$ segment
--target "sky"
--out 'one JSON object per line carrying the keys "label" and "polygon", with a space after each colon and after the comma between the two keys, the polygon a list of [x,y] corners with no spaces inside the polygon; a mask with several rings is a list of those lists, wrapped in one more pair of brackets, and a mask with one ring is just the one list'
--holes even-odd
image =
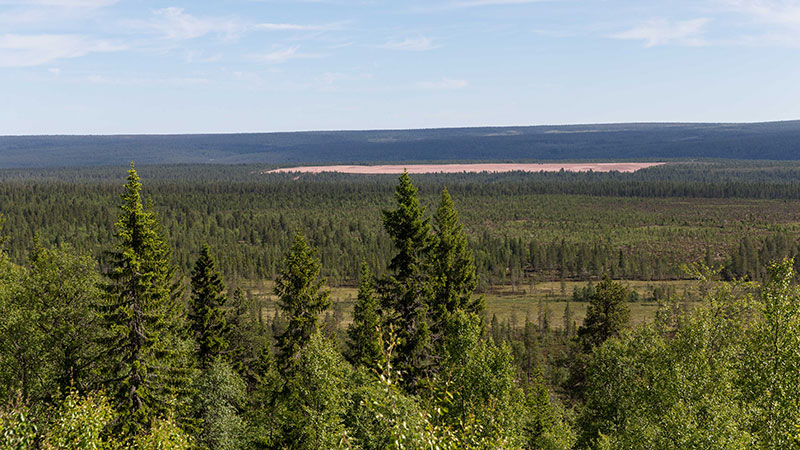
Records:
{"label": "sky", "polygon": [[382,129],[629,122],[751,122],[800,119],[800,0],[303,0],[150,1],[146,0],[0,0],[0,135],[39,134],[113,134],[253,132],[350,129]]}

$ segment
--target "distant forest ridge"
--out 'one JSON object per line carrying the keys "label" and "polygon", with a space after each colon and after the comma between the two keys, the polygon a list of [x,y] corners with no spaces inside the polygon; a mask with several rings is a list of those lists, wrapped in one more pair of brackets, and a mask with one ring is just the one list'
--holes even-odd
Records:
{"label": "distant forest ridge", "polygon": [[0,168],[21,168],[125,165],[133,159],[139,164],[265,164],[278,166],[329,163],[460,161],[506,161],[531,162],[577,160],[626,160],[651,161],[667,159],[711,158],[776,160],[800,160],[800,121],[734,124],[726,123],[646,123],[545,126],[491,127],[402,130],[285,132],[271,133],[155,135],[108,135],[0,136]]}

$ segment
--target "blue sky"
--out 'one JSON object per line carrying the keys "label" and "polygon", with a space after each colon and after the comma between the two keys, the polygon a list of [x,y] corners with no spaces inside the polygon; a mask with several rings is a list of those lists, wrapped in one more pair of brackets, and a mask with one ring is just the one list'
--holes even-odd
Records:
{"label": "blue sky", "polygon": [[590,0],[403,0],[387,1],[311,0],[124,1],[106,0],[0,0],[0,134],[83,134],[237,132],[336,129],[415,128],[464,126],[663,121],[724,121],[741,122],[800,119],[800,0]]}

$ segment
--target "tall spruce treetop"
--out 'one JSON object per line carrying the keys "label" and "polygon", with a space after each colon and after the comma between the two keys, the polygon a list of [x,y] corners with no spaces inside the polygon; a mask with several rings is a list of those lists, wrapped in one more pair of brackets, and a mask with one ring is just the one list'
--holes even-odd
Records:
{"label": "tall spruce treetop", "polygon": [[472,295],[477,285],[476,269],[473,256],[449,192],[445,188],[442,192],[440,204],[434,216],[435,241],[432,260],[434,283],[434,292],[432,312],[440,323],[446,320],[448,316],[457,310],[479,314],[483,311],[483,297],[473,299]]}
{"label": "tall spruce treetop", "polygon": [[424,209],[420,206],[416,189],[411,182],[408,172],[404,171],[395,190],[396,209],[384,212],[384,227],[389,235],[397,251],[388,267],[392,273],[382,281],[380,286],[382,307],[388,322],[394,325],[398,341],[396,366],[401,372],[405,383],[413,390],[420,380],[429,375],[433,362],[429,315],[429,310],[432,294],[432,286],[430,278],[430,254],[432,247],[432,239],[430,221],[424,214]]}
{"label": "tall spruce treetop", "polygon": [[414,275],[424,261],[424,253],[429,250],[431,244],[430,225],[430,219],[425,217],[424,208],[420,206],[417,194],[418,190],[412,183],[406,170],[399,178],[399,183],[395,189],[396,209],[389,211],[383,211],[383,220],[384,226],[398,252],[392,259],[388,268],[394,272],[397,279],[405,279]]}
{"label": "tall spruce treetop", "polygon": [[142,185],[132,162],[122,198],[121,212],[116,227],[116,245],[110,256],[109,268],[106,273],[108,281],[104,286],[104,300],[101,310],[101,318],[106,331],[99,342],[104,350],[104,376],[108,383],[108,392],[119,414],[116,431],[128,435],[134,434],[165,414],[185,384],[185,372],[178,366],[183,359],[178,353],[184,346],[180,345],[183,326],[178,286],[174,280],[176,268],[171,262],[171,252],[160,234],[157,219],[152,211],[143,207],[140,194]]}
{"label": "tall spruce treetop", "polygon": [[283,267],[275,283],[275,293],[279,298],[279,306],[289,319],[288,327],[279,338],[280,353],[280,361],[285,369],[293,370],[297,364],[299,351],[305,347],[314,333],[319,329],[319,315],[327,309],[330,305],[329,291],[323,288],[326,279],[319,278],[320,263],[316,256],[315,250],[309,247],[302,233],[297,231],[292,247],[285,257]]}
{"label": "tall spruce treetop", "polygon": [[205,367],[219,357],[228,347],[227,337],[228,333],[225,306],[227,302],[227,297],[224,292],[225,287],[215,266],[215,261],[211,255],[209,246],[204,244],[193,269],[191,282],[192,292],[190,305],[189,320],[192,331],[198,347],[198,358],[201,366]]}
{"label": "tall spruce treetop", "polygon": [[382,339],[379,329],[381,322],[378,307],[379,307],[371,274],[368,266],[366,262],[362,263],[357,299],[353,312],[353,323],[348,327],[349,347],[349,358],[355,364],[362,365],[369,368],[376,368],[380,362],[382,353]]}

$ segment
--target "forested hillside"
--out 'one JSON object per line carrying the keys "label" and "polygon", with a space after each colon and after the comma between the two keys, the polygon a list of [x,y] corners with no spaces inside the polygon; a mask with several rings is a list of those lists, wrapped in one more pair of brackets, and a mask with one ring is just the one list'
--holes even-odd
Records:
{"label": "forested hillside", "polygon": [[[480,278],[466,217],[484,204],[477,202],[458,207],[477,185],[468,183],[436,188],[425,197],[406,173],[391,182],[375,214],[360,213],[386,241],[385,253],[366,247],[356,278],[359,287],[351,321],[345,325],[332,305],[324,267],[337,267],[343,259],[322,261],[310,235],[331,224],[323,220],[342,206],[325,199],[314,183],[281,183],[303,191],[291,201],[309,198],[325,212],[317,222],[295,221],[278,231],[289,243],[274,266],[275,313],[266,319],[260,306],[223,276],[225,264],[214,247],[204,244],[230,229],[223,219],[195,238],[188,273],[183,274],[173,256],[173,244],[203,216],[215,216],[200,199],[222,193],[226,202],[236,202],[253,184],[233,194],[212,185],[192,197],[168,182],[151,193],[174,189],[197,216],[178,214],[175,226],[163,226],[179,203],[158,205],[171,196],[144,195],[147,185],[132,166],[125,182],[87,187],[62,181],[12,181],[6,194],[28,192],[28,204],[45,203],[54,213],[35,217],[45,228],[69,211],[84,211],[81,221],[101,210],[82,199],[110,195],[103,220],[99,262],[85,247],[46,241],[33,224],[25,258],[13,261],[7,250],[16,246],[12,222],[5,221],[0,259],[0,448],[23,449],[386,449],[618,449],[641,448],[688,449],[780,449],[800,446],[800,289],[792,262],[779,253],[792,251],[794,233],[764,240],[760,249],[746,236],[725,270],[754,271],[753,280],[720,281],[719,271],[699,261],[686,274],[699,282],[698,296],[662,298],[654,318],[639,325],[631,323],[632,291],[601,265],[599,280],[572,297],[586,304],[585,319],[578,324],[566,303],[563,327],[554,327],[547,305],[521,323],[485,317],[486,298],[475,293]],[[775,222],[795,200],[749,200],[744,223]],[[367,185],[323,182],[319,185],[342,196],[370,196]],[[726,207],[717,222],[726,228],[742,205],[720,197],[704,201]],[[36,193],[52,195],[64,188],[61,210]],[[568,195],[559,193],[557,202],[575,210]],[[622,210],[653,199],[634,197]],[[579,246],[600,238],[587,231]],[[6,215],[24,203],[2,208]],[[615,259],[624,267],[626,254]]]}
{"label": "forested hillside", "polygon": [[141,164],[239,164],[243,163],[290,164],[331,162],[488,161],[613,160],[652,160],[702,158],[797,160],[800,153],[800,121],[749,124],[679,123],[649,124],[596,124],[557,126],[539,126],[395,130],[186,135],[39,136],[0,136],[0,168],[123,165],[133,159]]}

